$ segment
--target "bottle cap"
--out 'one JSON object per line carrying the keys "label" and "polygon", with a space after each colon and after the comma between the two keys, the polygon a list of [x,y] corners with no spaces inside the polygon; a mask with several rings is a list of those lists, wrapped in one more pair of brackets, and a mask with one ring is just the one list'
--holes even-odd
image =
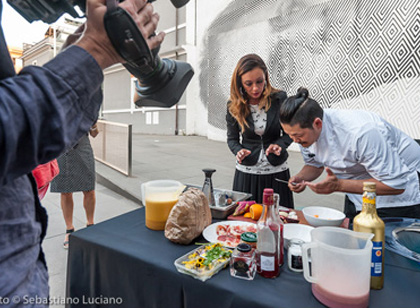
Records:
{"label": "bottle cap", "polygon": [[263,204],[266,205],[273,205],[274,201],[273,200],[273,196],[274,192],[273,189],[269,188],[265,188],[263,192]]}
{"label": "bottle cap", "polygon": [[376,183],[374,182],[363,182],[363,189],[364,191],[375,192],[376,190]]}
{"label": "bottle cap", "polygon": [[245,232],[241,234],[241,240],[246,242],[250,242],[252,243],[257,242],[257,234],[253,232]]}
{"label": "bottle cap", "polygon": [[251,251],[252,247],[248,244],[244,243],[239,243],[241,244],[238,244],[236,248],[237,248],[238,251],[243,252],[247,252]]}

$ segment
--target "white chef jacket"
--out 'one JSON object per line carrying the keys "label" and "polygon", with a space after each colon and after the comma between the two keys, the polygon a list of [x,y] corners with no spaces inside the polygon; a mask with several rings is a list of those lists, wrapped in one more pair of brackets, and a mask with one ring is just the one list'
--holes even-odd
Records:
{"label": "white chef jacket", "polygon": [[[376,200],[377,208],[408,206],[420,204],[420,198],[419,181],[417,172],[420,172],[420,146],[410,137],[374,113],[361,110],[338,110],[326,109],[324,111],[322,131],[317,141],[306,149],[300,145],[305,164],[317,167],[329,167],[339,179],[364,179],[373,178],[395,189],[405,189],[404,193],[398,195],[378,196]],[[362,210],[362,194],[347,194],[349,198],[355,205],[357,210]]]}

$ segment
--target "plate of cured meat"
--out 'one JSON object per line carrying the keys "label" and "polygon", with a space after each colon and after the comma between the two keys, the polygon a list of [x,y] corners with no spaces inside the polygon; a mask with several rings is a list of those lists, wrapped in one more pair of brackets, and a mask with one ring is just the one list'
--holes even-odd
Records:
{"label": "plate of cured meat", "polygon": [[224,221],[222,222],[214,223],[210,225],[203,230],[203,237],[208,241],[212,243],[219,243],[225,247],[234,248],[240,243],[240,238],[242,233],[247,232],[256,232],[256,224],[248,222],[240,221]]}

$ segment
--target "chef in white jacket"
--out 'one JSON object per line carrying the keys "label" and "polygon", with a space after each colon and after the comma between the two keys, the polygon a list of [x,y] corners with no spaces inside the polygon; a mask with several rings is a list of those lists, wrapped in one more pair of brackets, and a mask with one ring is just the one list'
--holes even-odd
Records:
{"label": "chef in white jacket", "polygon": [[[380,217],[407,217],[420,218],[420,146],[410,137],[374,113],[362,110],[341,110],[323,109],[316,101],[310,98],[308,90],[304,88],[300,88],[295,96],[289,97],[283,104],[280,110],[280,121],[285,132],[300,146],[305,164],[303,168],[289,180],[289,188],[296,193],[301,192],[307,187],[320,194],[329,194],[333,192],[346,192],[345,207],[344,211],[347,217],[352,218],[361,210],[362,204],[363,182],[372,181],[376,183],[377,191],[377,210]],[[327,174],[325,179],[317,183],[312,182],[322,174],[324,167]]]}

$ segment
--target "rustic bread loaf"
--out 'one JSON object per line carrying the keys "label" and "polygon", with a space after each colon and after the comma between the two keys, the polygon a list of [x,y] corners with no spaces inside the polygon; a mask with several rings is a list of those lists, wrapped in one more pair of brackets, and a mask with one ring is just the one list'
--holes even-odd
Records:
{"label": "rustic bread loaf", "polygon": [[194,239],[199,236],[206,227],[211,224],[212,218],[210,209],[207,198],[201,190],[196,188],[190,188],[181,195],[177,203],[175,204],[170,213],[165,228],[165,237],[169,239],[170,241],[181,244],[189,244]]}

